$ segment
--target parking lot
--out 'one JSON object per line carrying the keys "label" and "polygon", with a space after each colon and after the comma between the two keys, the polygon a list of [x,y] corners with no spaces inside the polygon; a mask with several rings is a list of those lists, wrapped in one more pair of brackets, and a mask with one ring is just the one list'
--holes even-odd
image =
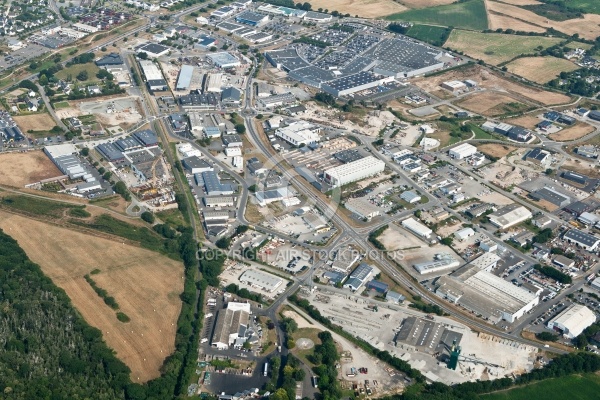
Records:
{"label": "parking lot", "polygon": [[34,43],[28,43],[26,47],[12,52],[4,57],[0,57],[0,71],[11,68],[15,67],[26,62],[27,61],[40,56],[50,51],[49,49]]}

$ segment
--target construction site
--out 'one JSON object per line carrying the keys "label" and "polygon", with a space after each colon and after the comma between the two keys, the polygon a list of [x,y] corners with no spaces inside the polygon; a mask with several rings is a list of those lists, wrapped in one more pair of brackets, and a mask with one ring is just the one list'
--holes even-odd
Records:
{"label": "construction site", "polygon": [[135,96],[124,97],[101,100],[91,101],[69,102],[69,107],[56,110],[57,116],[63,120],[67,120],[74,117],[79,117],[89,115],[93,115],[95,119],[104,129],[109,130],[114,127],[126,129],[140,122],[144,117],[139,98]]}

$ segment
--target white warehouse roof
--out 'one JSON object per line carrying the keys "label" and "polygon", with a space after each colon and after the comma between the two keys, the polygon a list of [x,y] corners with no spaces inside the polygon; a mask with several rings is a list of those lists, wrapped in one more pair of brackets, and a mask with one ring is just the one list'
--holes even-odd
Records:
{"label": "white warehouse roof", "polygon": [[570,338],[573,338],[579,335],[588,327],[596,321],[596,317],[593,311],[585,306],[578,304],[573,304],[547,323],[550,329],[557,329],[562,331],[564,335]]}
{"label": "white warehouse roof", "polygon": [[273,292],[274,291],[283,284],[283,279],[273,275],[257,270],[247,270],[239,278],[240,282],[245,282],[251,285],[260,287],[269,292]]}
{"label": "white warehouse roof", "polygon": [[478,152],[476,147],[472,145],[467,143],[463,143],[463,144],[457,146],[449,150],[449,154],[455,158],[461,159],[464,158],[468,157]]}

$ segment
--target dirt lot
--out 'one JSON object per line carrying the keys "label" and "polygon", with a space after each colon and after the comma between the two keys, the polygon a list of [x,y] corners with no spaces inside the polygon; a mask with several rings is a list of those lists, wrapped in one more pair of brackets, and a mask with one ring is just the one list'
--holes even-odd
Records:
{"label": "dirt lot", "polygon": [[391,0],[309,0],[313,10],[320,8],[337,11],[366,18],[373,18],[385,16],[404,11],[408,8]]}
{"label": "dirt lot", "polygon": [[500,158],[504,157],[512,151],[516,149],[516,147],[506,145],[488,144],[477,145],[478,150],[482,152],[487,155]]}
{"label": "dirt lot", "polygon": [[508,64],[507,65],[508,71],[534,82],[543,84],[559,76],[561,72],[569,72],[580,68],[569,60],[556,58],[557,57],[528,57],[518,59]]}
{"label": "dirt lot", "polygon": [[50,159],[41,151],[31,151],[24,153],[4,153],[0,155],[0,171],[3,171],[0,175],[0,184],[16,187],[22,187],[27,184],[54,177],[61,176],[62,174]]}
{"label": "dirt lot", "polygon": [[514,111],[522,110],[526,108],[526,105],[507,95],[491,92],[481,92],[483,93],[476,94],[466,97],[456,104],[466,109],[486,116],[496,116],[505,114]]}
{"label": "dirt lot", "polygon": [[581,174],[586,175],[592,178],[600,178],[600,171],[597,167],[593,162],[587,162],[576,159],[571,159],[571,161],[565,161],[561,168],[568,170]]}
{"label": "dirt lot", "polygon": [[[70,102],[71,107],[62,109],[56,110],[57,115],[62,119],[66,118],[92,114],[96,117],[97,122],[101,123],[104,127],[119,126],[124,129],[140,121],[143,117],[139,98],[134,95],[129,97],[118,97],[107,99],[91,101],[74,102]],[[108,110],[112,107],[112,111]]]}
{"label": "dirt lot", "polygon": [[555,133],[549,135],[550,138],[557,141],[564,141],[575,140],[585,136],[595,130],[595,128],[588,124],[579,122],[572,127],[567,128]]}
{"label": "dirt lot", "polygon": [[[513,5],[492,1],[488,1],[487,6],[488,12],[492,11],[506,15],[522,21],[526,21],[532,24],[547,28],[551,27],[566,34],[571,35],[577,33],[581,37],[592,40],[600,35],[600,15],[592,14],[584,14],[584,17],[579,19],[572,19],[564,21],[557,21],[551,20],[527,10]],[[515,29],[512,25],[501,28],[508,28]]]}
{"label": "dirt lot", "polygon": [[[159,376],[164,359],[174,350],[175,325],[180,311],[179,295],[183,287],[181,264],[151,251],[92,236],[6,213],[0,213],[0,227],[14,237],[32,260],[40,265],[44,273],[66,292],[77,309],[88,323],[100,329],[107,344],[116,351],[116,355],[132,369],[132,381],[143,382]],[[91,276],[99,287],[108,291],[109,295],[114,297],[123,312],[132,319],[128,324],[117,321],[115,310],[106,305],[85,280],[83,276],[95,269],[100,269],[100,273]]]}
{"label": "dirt lot", "polygon": [[388,251],[392,251],[418,247],[418,248],[427,247],[425,243],[415,236],[406,230],[405,230],[394,224],[390,224],[388,229],[385,230],[383,234],[379,236],[378,240],[385,246]]}
{"label": "dirt lot", "polygon": [[412,9],[425,8],[442,5],[450,4],[456,2],[453,0],[399,0],[399,2],[403,4],[407,7]]}
{"label": "dirt lot", "polygon": [[509,119],[505,121],[507,123],[520,126],[529,129],[534,129],[536,125],[542,120],[532,115],[525,115],[520,117],[516,118]]}
{"label": "dirt lot", "polygon": [[42,114],[34,114],[23,116],[14,116],[13,118],[22,131],[25,133],[31,130],[34,131],[48,131],[57,124],[55,122],[49,114],[44,113]]}
{"label": "dirt lot", "polygon": [[431,92],[439,89],[439,85],[444,81],[472,79],[476,81],[480,87],[498,90],[503,90],[523,96],[540,103],[546,105],[562,104],[570,101],[570,97],[560,93],[546,91],[518,84],[503,78],[483,67],[479,66],[472,66],[474,67],[450,71],[444,74],[415,80],[414,83],[426,91]]}
{"label": "dirt lot", "polygon": [[491,30],[501,29],[505,29],[509,28],[518,31],[531,32],[542,33],[546,31],[546,29],[540,26],[531,24],[515,18],[500,14],[492,12],[488,12],[488,16],[489,24]]}

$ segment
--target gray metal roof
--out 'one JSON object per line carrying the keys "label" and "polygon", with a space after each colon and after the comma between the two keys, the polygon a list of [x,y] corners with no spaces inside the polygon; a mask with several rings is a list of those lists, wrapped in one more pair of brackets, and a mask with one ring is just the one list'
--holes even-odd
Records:
{"label": "gray metal roof", "polygon": [[593,245],[600,240],[599,238],[595,236],[582,231],[577,229],[571,229],[563,235],[563,239],[575,241],[589,247]]}

